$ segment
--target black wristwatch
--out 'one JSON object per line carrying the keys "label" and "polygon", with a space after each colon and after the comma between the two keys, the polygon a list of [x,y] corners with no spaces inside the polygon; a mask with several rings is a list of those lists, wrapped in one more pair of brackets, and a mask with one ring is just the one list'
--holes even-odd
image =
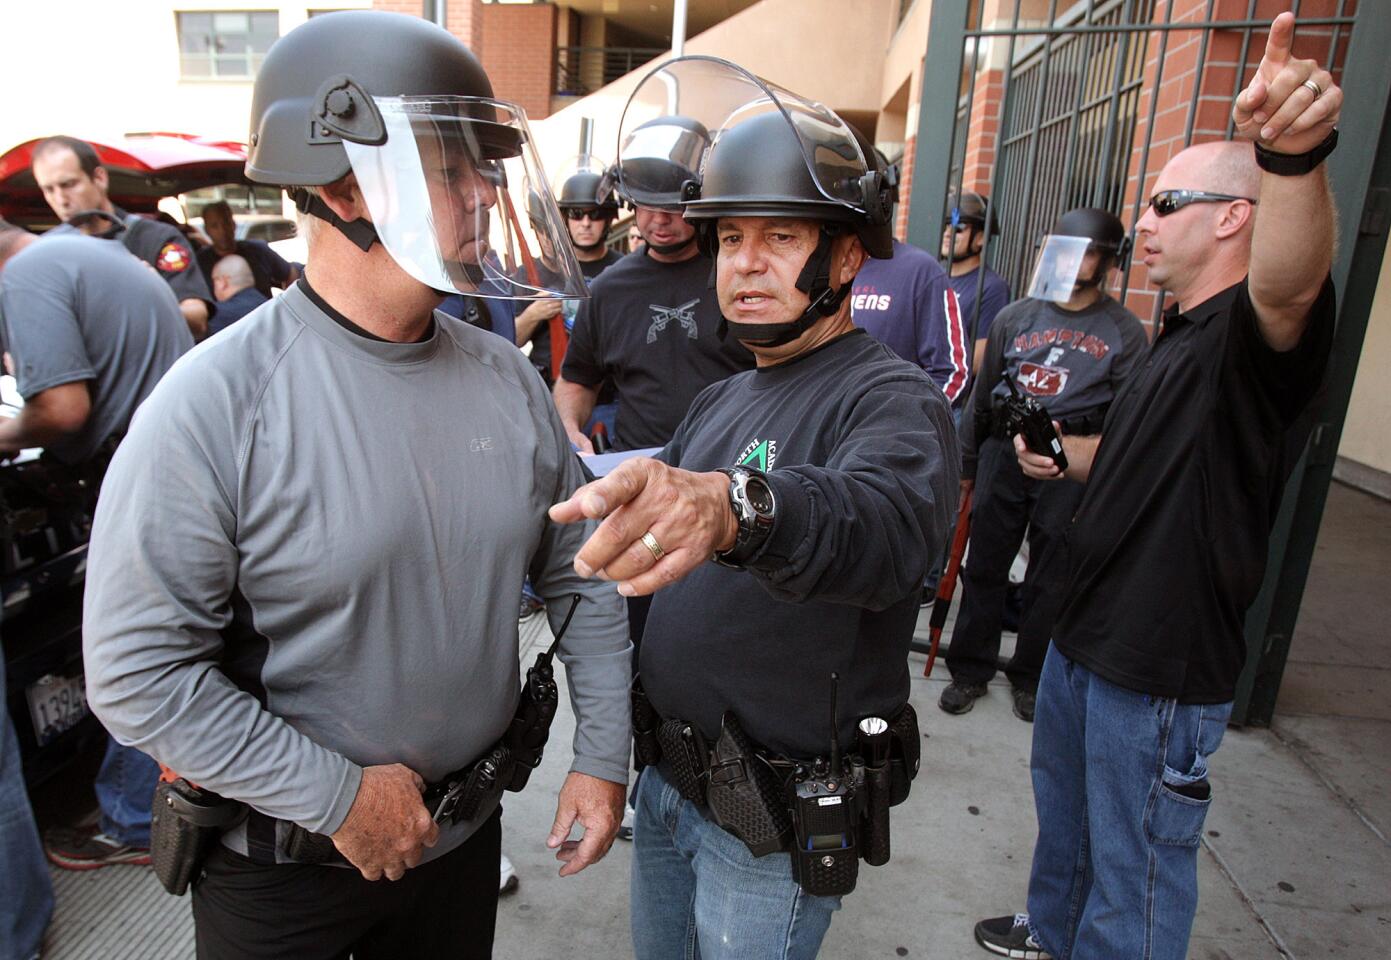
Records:
{"label": "black wristwatch", "polygon": [[720,468],[719,471],[729,477],[729,499],[731,508],[738,522],[738,531],[734,545],[730,550],[713,554],[715,562],[737,569],[742,569],[745,563],[754,556],[767,540],[775,523],[776,511],[776,498],[762,471],[740,466],[730,468]]}
{"label": "black wristwatch", "polygon": [[1301,154],[1283,154],[1268,150],[1257,141],[1255,145],[1255,157],[1258,165],[1263,171],[1282,176],[1302,176],[1314,170],[1336,148],[1338,141],[1338,129],[1334,128],[1322,142],[1308,152]]}

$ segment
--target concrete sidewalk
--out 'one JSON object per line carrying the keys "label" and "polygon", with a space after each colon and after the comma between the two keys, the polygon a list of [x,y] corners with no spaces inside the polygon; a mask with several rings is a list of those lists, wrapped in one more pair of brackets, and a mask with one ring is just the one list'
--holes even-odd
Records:
{"label": "concrete sidewalk", "polygon": [[[1382,632],[1391,619],[1391,504],[1336,485],[1330,496],[1275,724],[1270,730],[1230,730],[1213,764],[1215,803],[1200,856],[1201,903],[1189,956],[1203,960],[1380,956],[1391,933],[1391,804],[1391,674],[1381,662]],[[1030,728],[1013,717],[1003,680],[965,717],[948,717],[934,705],[946,680],[944,666],[922,679],[923,657],[912,657],[912,696],[924,728],[923,771],[907,804],[895,810],[891,864],[861,870],[859,886],[834,921],[821,956],[838,960],[907,957],[953,960],[986,956],[971,939],[976,919],[1022,909],[1035,825],[1028,774]],[[554,812],[554,798],[568,764],[572,721],[567,707],[558,720],[548,755],[525,794],[506,797],[504,848],[519,869],[521,888],[501,903],[495,955],[501,960],[632,956],[628,938],[628,845],[618,842],[607,859],[579,876],[561,881],[544,843]],[[53,960],[192,956],[187,903],[164,895],[147,870],[119,866],[83,875],[55,871],[60,903],[45,955]],[[537,617],[523,626],[524,664],[548,635]]]}

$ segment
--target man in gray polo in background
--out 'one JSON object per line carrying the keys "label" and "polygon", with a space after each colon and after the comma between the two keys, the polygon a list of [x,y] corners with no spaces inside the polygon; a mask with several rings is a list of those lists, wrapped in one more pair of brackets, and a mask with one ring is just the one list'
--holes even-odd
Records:
{"label": "man in gray polo in background", "polygon": [[[255,80],[247,174],[253,182],[286,185],[305,216],[309,254],[305,278],[186,357],[148,398],[111,466],[93,529],[84,641],[90,704],[119,738],[148,752],[190,781],[250,809],[203,861],[191,901],[201,959],[490,957],[496,916],[501,825],[496,795],[459,818],[427,809],[421,791],[482,759],[510,726],[519,702],[517,587],[529,573],[558,630],[575,594],[581,597],[560,649],[576,717],[574,756],[547,840],[569,876],[605,855],[618,828],[628,770],[630,647],[621,600],[611,585],[582,580],[570,566],[585,533],[549,522],[546,509],[582,484],[582,472],[543,383],[512,343],[437,311],[444,290],[479,294],[496,237],[502,258],[517,263],[519,237],[488,229],[539,169],[518,108],[496,101],[478,59],[452,35],[417,16],[354,10],[315,17],[278,39]],[[322,836],[337,864],[301,855],[295,828]],[[583,278],[569,257],[549,294],[583,296]],[[546,189],[543,225],[559,248],[565,226]],[[535,293],[502,277],[502,297]],[[546,836],[547,824],[521,825],[534,843]]]}
{"label": "man in gray polo in background", "polygon": [[[0,336],[25,404],[13,419],[0,418],[0,456],[10,456],[27,447],[44,447],[44,457],[83,471],[95,488],[112,449],[126,431],[134,411],[174,362],[194,344],[170,285],[116,242],[71,233],[41,239],[0,219]],[[145,754],[110,739],[94,785],[101,815],[97,825],[81,827],[54,826],[44,834],[44,845],[49,859],[62,868],[87,869],[120,863],[148,864],[151,802],[159,768]]]}

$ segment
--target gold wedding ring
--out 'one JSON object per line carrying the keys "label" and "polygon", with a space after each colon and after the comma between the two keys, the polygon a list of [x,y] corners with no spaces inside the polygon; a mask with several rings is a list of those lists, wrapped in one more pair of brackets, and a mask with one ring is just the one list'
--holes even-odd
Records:
{"label": "gold wedding ring", "polygon": [[649,531],[642,535],[641,542],[649,551],[653,555],[654,562],[660,561],[665,554],[665,551],[652,533]]}
{"label": "gold wedding ring", "polygon": [[1307,79],[1300,85],[1309,89],[1313,94],[1316,100],[1321,97],[1323,90],[1313,79]]}

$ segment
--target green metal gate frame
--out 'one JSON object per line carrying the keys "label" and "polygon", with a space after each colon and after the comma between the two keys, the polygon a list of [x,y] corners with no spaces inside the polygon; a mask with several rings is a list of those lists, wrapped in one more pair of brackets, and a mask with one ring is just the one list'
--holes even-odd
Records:
{"label": "green metal gate frame", "polygon": [[[1316,541],[1391,224],[1391,126],[1387,115],[1391,78],[1384,51],[1391,48],[1391,17],[1377,14],[1375,0],[1361,0],[1354,15],[1344,16],[1345,2],[1340,0],[1335,18],[1301,19],[1300,24],[1332,26],[1336,53],[1338,31],[1350,28],[1341,82],[1346,93],[1341,122],[1346,135],[1326,166],[1341,216],[1333,276],[1339,295],[1339,316],[1327,383],[1315,410],[1315,425],[1308,445],[1288,484],[1273,528],[1266,579],[1246,618],[1248,659],[1238,687],[1232,720],[1238,724],[1268,725],[1272,717]],[[960,101],[939,91],[959,89],[968,40],[977,45],[986,37],[1010,41],[1002,103],[1007,102],[1015,38],[1127,31],[1146,37],[1159,33],[1161,66],[1169,34],[1204,30],[1197,76],[1205,66],[1207,39],[1213,30],[1244,30],[1243,57],[1254,37],[1263,38],[1267,21],[1214,21],[1211,0],[1205,20],[1093,27],[1091,12],[1109,3],[1086,0],[1086,19],[1082,25],[1056,26],[1057,1],[1052,2],[1047,26],[1020,26],[1017,0],[1012,28],[1000,30],[967,29],[972,0],[934,0],[923,77],[907,234],[910,243],[937,251],[949,187],[960,186],[951,172]],[[1002,116],[991,178],[995,180],[1002,155],[998,148],[1008,134]],[[968,129],[975,79],[973,68],[965,95]],[[1192,135],[1194,108],[1190,108],[1187,137]],[[976,0],[979,24],[985,0]],[[1150,145],[1143,146],[1142,177]],[[1132,223],[1142,211],[1136,200]],[[1289,4],[1298,17],[1299,1]]]}

